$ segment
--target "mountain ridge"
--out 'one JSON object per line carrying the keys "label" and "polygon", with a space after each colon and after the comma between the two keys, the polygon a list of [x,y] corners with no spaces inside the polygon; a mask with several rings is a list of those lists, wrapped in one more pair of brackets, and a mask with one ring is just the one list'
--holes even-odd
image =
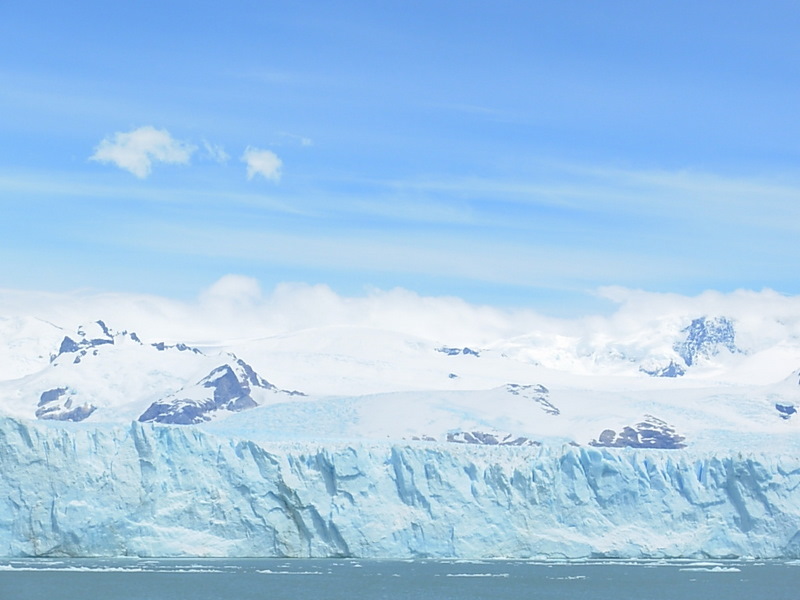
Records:
{"label": "mountain ridge", "polygon": [[[143,340],[134,332],[115,329],[99,319],[72,330],[58,328],[62,338],[49,352],[49,362],[36,373],[0,382],[0,412],[23,418],[72,421],[111,422],[148,421],[177,425],[201,424],[222,419],[240,423],[233,415],[247,411],[246,420],[284,422],[284,433],[267,423],[262,428],[284,438],[287,431],[304,438],[306,429],[329,438],[472,440],[526,439],[538,443],[554,434],[575,443],[636,446],[657,438],[665,449],[682,447],[684,437],[690,445],[701,430],[722,427],[728,430],[794,427],[796,406],[800,406],[800,386],[787,383],[792,374],[767,385],[743,385],[724,381],[727,371],[741,377],[747,362],[760,356],[737,346],[735,321],[725,316],[702,316],[676,321],[672,330],[640,347],[614,340],[572,341],[572,360],[586,359],[578,373],[546,366],[554,351],[544,343],[527,348],[540,356],[520,355],[521,338],[481,345],[443,343],[380,329],[336,327],[236,342],[233,346],[196,345],[190,342]],[[672,347],[667,368],[682,368],[683,377],[650,377],[644,372],[654,361],[651,348]],[[345,409],[354,421],[329,422],[326,411],[336,414]],[[696,402],[725,408],[698,412]],[[566,352],[564,337],[555,352]],[[721,393],[739,400],[721,402]],[[554,421],[543,421],[541,415],[555,417]],[[285,383],[279,386],[269,381],[276,378]],[[594,372],[586,373],[585,365],[593,365]]]}

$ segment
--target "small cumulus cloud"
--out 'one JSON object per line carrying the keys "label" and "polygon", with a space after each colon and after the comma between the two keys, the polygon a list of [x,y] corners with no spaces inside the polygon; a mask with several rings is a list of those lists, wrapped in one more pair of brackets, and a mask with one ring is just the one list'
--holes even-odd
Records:
{"label": "small cumulus cloud", "polygon": [[261,175],[266,179],[278,182],[281,176],[282,161],[276,154],[270,151],[248,146],[240,159],[247,164],[247,178],[250,180],[257,175]]}
{"label": "small cumulus cloud", "polygon": [[122,169],[126,170],[140,178],[146,178],[151,172],[154,161],[170,164],[189,164],[192,153],[197,149],[193,145],[173,138],[167,130],[160,130],[150,126],[144,126],[129,132],[118,132],[100,142],[90,160],[106,163],[111,163]]}

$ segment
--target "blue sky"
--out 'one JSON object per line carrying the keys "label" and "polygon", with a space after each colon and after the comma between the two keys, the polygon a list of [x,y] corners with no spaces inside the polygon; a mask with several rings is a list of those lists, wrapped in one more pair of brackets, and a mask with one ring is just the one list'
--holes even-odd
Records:
{"label": "blue sky", "polygon": [[476,303],[527,307],[554,314],[600,311],[609,305],[594,292],[605,285],[692,295],[706,290],[773,289],[792,296],[800,292],[795,266],[800,260],[800,5],[794,2],[280,2],[11,2],[0,3],[0,287],[56,292],[83,288],[190,298],[228,273],[255,277],[266,290],[284,281],[327,284],[343,295],[361,295],[368,289],[402,287],[427,295],[454,295]]}

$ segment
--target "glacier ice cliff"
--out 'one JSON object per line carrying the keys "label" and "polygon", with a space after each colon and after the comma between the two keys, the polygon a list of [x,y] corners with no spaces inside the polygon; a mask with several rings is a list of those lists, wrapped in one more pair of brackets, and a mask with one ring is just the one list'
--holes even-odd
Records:
{"label": "glacier ice cliff", "polygon": [[296,442],[272,445],[214,437],[196,426],[177,427],[135,423],[123,427],[24,421],[0,418],[0,556],[126,556],[467,557],[653,557],[800,556],[800,459],[771,454],[716,454],[688,449],[677,451],[561,446],[517,447],[419,443],[405,444]]}

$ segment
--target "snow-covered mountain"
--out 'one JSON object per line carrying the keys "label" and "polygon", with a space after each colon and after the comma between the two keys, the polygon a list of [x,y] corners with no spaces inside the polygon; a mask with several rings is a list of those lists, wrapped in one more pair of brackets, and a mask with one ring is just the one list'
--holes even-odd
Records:
{"label": "snow-covered mountain", "polygon": [[7,362],[0,390],[0,555],[182,555],[186,554],[298,556],[800,556],[800,467],[787,458],[800,451],[800,343],[788,336],[740,334],[736,319],[720,315],[688,315],[652,320],[638,332],[619,337],[542,331],[481,343],[468,339],[431,339],[389,329],[358,326],[323,326],[270,336],[218,341],[148,337],[101,319],[72,328],[30,318],[0,319],[0,354]]}
{"label": "snow-covered mountain", "polygon": [[[701,317],[673,321],[663,332],[626,340],[598,339],[572,340],[537,334],[478,346],[425,339],[387,330],[351,327],[324,327],[277,336],[215,344],[141,339],[135,332],[112,327],[100,319],[69,331],[50,323],[6,319],[5,353],[24,368],[21,377],[8,376],[0,384],[0,409],[10,416],[48,420],[125,423],[135,421],[195,425],[247,412],[225,428],[242,427],[256,436],[272,435],[279,438],[483,440],[557,438],[577,443],[614,446],[659,444],[674,447],[678,438],[690,445],[709,431],[779,431],[794,426],[796,406],[800,405],[800,385],[787,383],[800,360],[774,381],[764,381],[763,357],[781,352],[783,363],[794,361],[799,348],[774,346],[754,351],[737,345],[735,322],[726,317]],[[659,374],[651,369],[658,356],[667,363]],[[35,344],[31,333],[41,333],[44,341]],[[672,368],[685,375],[666,378]],[[741,380],[753,373],[753,382]]]}
{"label": "snow-covered mountain", "polygon": [[686,333],[686,337],[680,343],[676,343],[674,348],[683,360],[686,366],[690,367],[703,360],[710,360],[719,354],[722,350],[726,350],[732,354],[742,352],[735,344],[735,331],[733,322],[725,317],[710,318],[705,317],[693,319],[690,325],[683,329],[681,333]]}
{"label": "snow-covered mountain", "polygon": [[40,363],[41,369],[17,379],[8,379],[0,383],[0,401],[5,412],[23,417],[74,422],[87,420],[124,422],[134,420],[182,424],[197,423],[270,402],[276,398],[294,396],[300,392],[281,390],[261,377],[243,360],[231,353],[216,349],[206,352],[183,343],[143,342],[135,332],[112,330],[101,319],[68,332],[61,331],[62,340],[50,348],[48,364]]}
{"label": "snow-covered mountain", "polygon": [[[692,373],[700,376],[737,363],[736,356],[750,352],[737,346],[735,324],[730,318],[723,316],[701,316],[694,318],[681,318],[669,317],[642,324],[642,328],[631,335],[618,339],[599,333],[589,337],[573,337],[568,335],[535,333],[510,340],[499,341],[495,347],[504,351],[506,355],[556,369],[585,374],[609,374],[632,375],[635,370],[653,377],[679,377]],[[752,353],[763,349],[757,344]]]}

